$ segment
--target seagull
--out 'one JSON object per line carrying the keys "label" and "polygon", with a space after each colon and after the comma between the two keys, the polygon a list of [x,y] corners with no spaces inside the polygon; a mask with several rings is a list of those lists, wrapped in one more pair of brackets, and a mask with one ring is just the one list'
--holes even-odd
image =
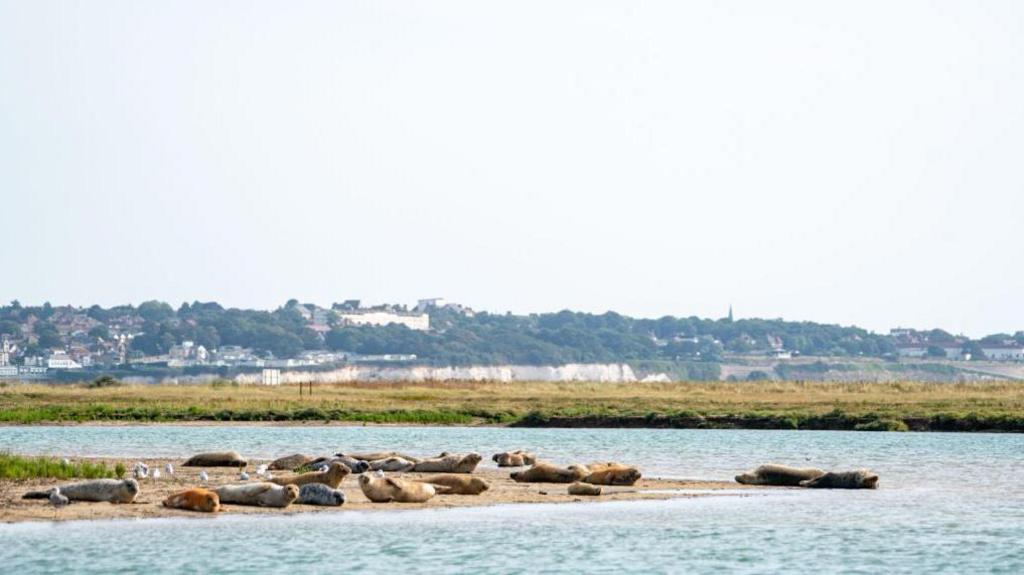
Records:
{"label": "seagull", "polygon": [[71,463],[69,459],[65,458],[64,457],[61,461],[61,465],[64,466],[69,466]]}
{"label": "seagull", "polygon": [[384,478],[385,474],[383,470],[378,470],[373,473],[375,478]]}
{"label": "seagull", "polygon": [[165,466],[165,471],[169,476],[174,474],[174,468],[172,464],[168,462]]}
{"label": "seagull", "polygon": [[161,473],[159,469],[154,469],[152,472],[152,478],[154,481],[160,479]]}
{"label": "seagull", "polygon": [[240,480],[245,481],[249,480],[250,477],[249,474],[243,471],[240,475]]}
{"label": "seagull", "polygon": [[268,471],[268,465],[264,464],[262,464],[258,466],[256,471],[258,475],[262,475]]}
{"label": "seagull", "polygon": [[137,462],[133,469],[133,472],[136,479],[143,479],[147,477],[149,473],[149,469],[148,466],[141,462]]}
{"label": "seagull", "polygon": [[202,470],[199,475],[199,479],[204,483],[208,482],[209,477],[206,471]]}
{"label": "seagull", "polygon": [[69,498],[61,494],[59,488],[54,488],[49,491],[48,501],[51,505],[56,508],[61,508],[69,504]]}

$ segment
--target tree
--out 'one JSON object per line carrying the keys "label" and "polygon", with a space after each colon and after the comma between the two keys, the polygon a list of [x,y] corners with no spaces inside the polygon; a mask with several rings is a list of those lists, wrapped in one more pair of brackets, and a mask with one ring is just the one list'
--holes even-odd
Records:
{"label": "tree", "polygon": [[986,359],[983,349],[980,343],[976,341],[970,341],[963,346],[962,353],[970,355],[970,361],[980,361]]}
{"label": "tree", "polygon": [[926,352],[926,356],[932,358],[946,358],[946,352],[944,348],[934,345],[928,345]]}
{"label": "tree", "polygon": [[174,317],[175,313],[172,307],[166,303],[153,300],[141,303],[138,308],[138,313],[145,321],[160,322]]}
{"label": "tree", "polygon": [[41,348],[50,349],[63,347],[63,341],[57,329],[51,324],[44,321],[40,321],[35,324],[34,329],[38,344]]}
{"label": "tree", "polygon": [[90,338],[99,339],[103,339],[105,340],[110,338],[109,330],[106,325],[98,325],[89,330],[88,334]]}

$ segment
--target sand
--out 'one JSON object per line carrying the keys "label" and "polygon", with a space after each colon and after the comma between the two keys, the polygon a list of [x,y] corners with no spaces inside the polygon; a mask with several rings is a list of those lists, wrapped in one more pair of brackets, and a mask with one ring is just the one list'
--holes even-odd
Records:
{"label": "sand", "polygon": [[[286,515],[305,513],[437,508],[474,507],[502,504],[541,503],[572,503],[680,498],[713,495],[724,490],[748,490],[765,488],[740,485],[730,481],[712,481],[645,478],[633,486],[603,486],[603,495],[595,497],[570,496],[566,484],[538,483],[516,483],[509,478],[509,473],[517,468],[499,468],[481,463],[473,475],[489,481],[491,488],[480,495],[437,495],[426,503],[414,504],[390,503],[372,503],[362,494],[355,475],[347,476],[340,487],[346,495],[346,503],[341,507],[326,507],[294,504],[284,510],[229,504],[219,514],[263,514]],[[0,522],[51,521],[169,517],[212,517],[216,515],[164,508],[161,503],[170,494],[192,487],[203,486],[199,479],[200,468],[183,468],[184,459],[145,459],[150,469],[164,470],[165,463],[172,463],[176,473],[169,477],[165,474],[158,480],[148,479],[140,480],[141,491],[133,504],[74,502],[63,509],[55,509],[45,500],[21,500],[23,493],[75,481],[34,479],[0,481]],[[209,488],[240,482],[238,470],[224,468],[206,468],[209,478]],[[120,460],[130,470],[136,460],[77,457],[77,461],[103,462],[112,466]],[[389,475],[414,480],[434,474],[394,473]],[[248,469],[252,476],[257,465],[270,461],[251,460]]]}

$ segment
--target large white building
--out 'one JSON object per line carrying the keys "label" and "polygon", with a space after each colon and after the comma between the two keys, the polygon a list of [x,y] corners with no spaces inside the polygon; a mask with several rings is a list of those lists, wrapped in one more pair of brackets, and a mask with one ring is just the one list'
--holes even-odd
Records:
{"label": "large white building", "polygon": [[50,369],[79,369],[83,366],[63,352],[55,352],[48,358],[46,367]]}
{"label": "large white building", "polygon": [[982,344],[982,350],[986,359],[997,361],[1024,361],[1024,346],[1018,345],[990,345]]}
{"label": "large white building", "polygon": [[353,311],[337,310],[336,315],[341,322],[353,325],[360,325],[383,326],[394,324],[404,325],[410,329],[424,331],[429,330],[429,315],[425,313],[399,313],[387,311],[371,310],[363,310]]}

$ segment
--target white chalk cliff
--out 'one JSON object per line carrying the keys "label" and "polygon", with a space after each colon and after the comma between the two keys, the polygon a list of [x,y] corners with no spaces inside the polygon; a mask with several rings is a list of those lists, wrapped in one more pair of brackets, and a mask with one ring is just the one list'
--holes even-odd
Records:
{"label": "white chalk cliff", "polygon": [[[328,371],[281,371],[280,383],[314,382],[319,383],[337,383],[357,381],[498,381],[502,382],[525,381],[551,381],[635,382],[638,378],[627,364],[568,364],[561,366],[478,366],[456,367],[431,367],[425,366],[397,367],[348,366]],[[239,374],[235,379],[238,383],[257,384],[262,382],[262,375],[258,373]]]}

